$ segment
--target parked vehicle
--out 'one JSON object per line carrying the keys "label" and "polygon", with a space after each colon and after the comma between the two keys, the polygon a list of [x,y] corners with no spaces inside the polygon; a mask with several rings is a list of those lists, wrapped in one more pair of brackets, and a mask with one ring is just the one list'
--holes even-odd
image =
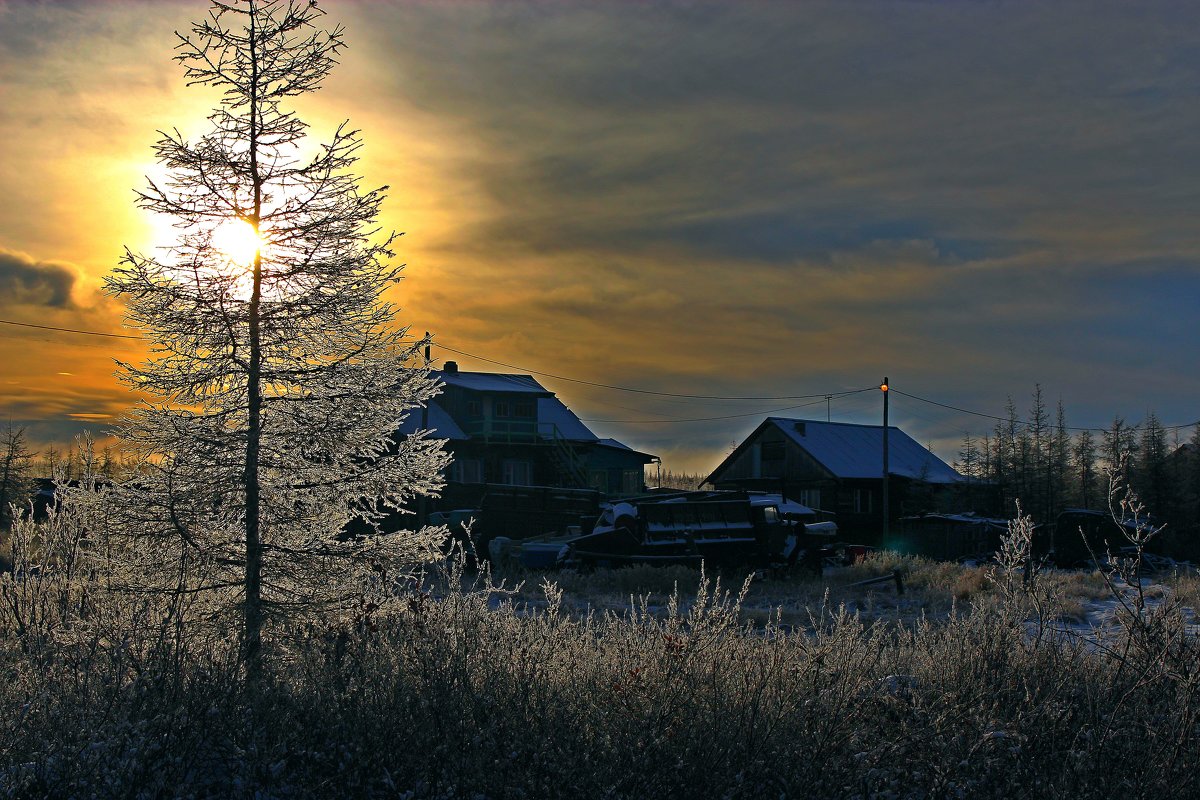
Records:
{"label": "parked vehicle", "polygon": [[[1065,509],[1050,526],[1035,539],[1035,551],[1042,551],[1055,564],[1063,567],[1094,566],[1097,561],[1104,562],[1110,556],[1127,558],[1136,554],[1131,539],[1157,527],[1156,521],[1149,517],[1118,522],[1107,512],[1082,509]],[[1157,550],[1160,542],[1151,540],[1152,550]]]}
{"label": "parked vehicle", "polygon": [[637,563],[662,564],[738,564],[768,567],[795,564],[807,550],[836,536],[836,524],[816,521],[815,511],[771,493],[727,492],[692,492],[669,496],[648,496],[607,504],[591,531],[565,541],[567,559],[590,565],[613,566]]}

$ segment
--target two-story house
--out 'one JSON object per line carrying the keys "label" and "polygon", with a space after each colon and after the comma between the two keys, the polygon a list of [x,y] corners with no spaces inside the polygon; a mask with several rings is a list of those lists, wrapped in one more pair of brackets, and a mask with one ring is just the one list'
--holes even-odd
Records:
{"label": "two-story house", "polygon": [[528,375],[460,371],[455,361],[446,361],[443,370],[431,373],[443,384],[442,393],[431,400],[427,409],[413,409],[399,433],[409,433],[422,428],[431,430],[434,437],[445,439],[454,460],[446,479],[453,484],[497,484],[595,489],[607,495],[632,495],[644,490],[644,467],[656,457],[638,452],[615,440],[599,438],[551,392]]}

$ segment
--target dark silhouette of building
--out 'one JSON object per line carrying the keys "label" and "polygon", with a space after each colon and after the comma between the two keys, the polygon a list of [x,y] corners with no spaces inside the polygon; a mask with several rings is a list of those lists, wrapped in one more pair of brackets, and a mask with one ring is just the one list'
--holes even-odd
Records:
{"label": "dark silhouette of building", "polygon": [[445,439],[454,459],[446,479],[452,484],[495,484],[593,489],[609,496],[636,494],[644,491],[644,467],[656,457],[638,452],[615,440],[597,437],[552,393],[528,375],[459,371],[456,362],[448,361],[443,370],[432,373],[443,384],[442,393],[431,401],[426,414],[414,409],[399,432],[409,433],[426,426],[435,438]]}
{"label": "dark silhouette of building", "polygon": [[[883,426],[769,417],[752,432],[704,481],[719,489],[777,491],[803,505],[835,514],[840,531],[872,542],[882,529]],[[889,518],[893,519],[934,509],[947,491],[965,480],[959,473],[898,428],[889,425]]]}

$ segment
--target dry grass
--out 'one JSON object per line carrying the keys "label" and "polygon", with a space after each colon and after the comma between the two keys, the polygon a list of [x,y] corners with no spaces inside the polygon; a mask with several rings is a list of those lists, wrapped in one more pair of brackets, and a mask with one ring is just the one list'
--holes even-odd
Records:
{"label": "dry grass", "polygon": [[[448,576],[433,595],[412,595],[368,626],[318,626],[275,632],[270,683],[253,697],[242,690],[233,641],[213,649],[156,653],[140,635],[68,648],[49,641],[25,649],[9,635],[0,641],[8,671],[0,701],[17,712],[0,720],[0,796],[202,796],[476,798],[829,798],[1050,796],[1106,799],[1123,791],[1144,796],[1194,796],[1199,789],[1193,743],[1199,697],[1195,677],[1173,668],[1196,661],[1195,644],[1165,653],[1138,645],[1099,651],[1077,640],[1030,639],[1023,621],[994,608],[899,626],[828,609],[814,613],[803,632],[779,628],[768,615],[749,627],[736,601],[701,581],[694,596],[669,598],[661,614],[640,603],[620,614],[566,615],[558,589],[544,585],[537,609],[488,588],[466,592],[457,576]],[[923,591],[952,592],[960,579],[940,568],[927,570]]]}
{"label": "dry grass", "polygon": [[[75,797],[472,798],[679,798],[829,797],[852,798],[1196,796],[1200,788],[1194,745],[1200,708],[1200,646],[1171,608],[1126,620],[1103,644],[1030,624],[1030,614],[1075,619],[1098,590],[1095,576],[1049,572],[1039,576],[1039,598],[1059,597],[1057,606],[1031,601],[1029,589],[1005,590],[984,570],[884,554],[818,577],[802,572],[744,582],[740,573],[707,577],[694,570],[641,568],[559,575],[557,585],[517,570],[506,575],[507,588],[445,569],[365,620],[317,620],[271,630],[266,685],[247,691],[234,637],[200,641],[152,610],[131,615],[129,598],[59,581],[54,575],[1,576],[0,661],[5,666],[0,715],[0,797]],[[16,612],[49,589],[88,596],[87,617],[57,615],[82,604],[40,603],[35,626]],[[853,585],[902,570],[907,591],[898,596],[893,584]],[[1188,575],[1171,586],[1177,597],[1196,595],[1200,582]]]}
{"label": "dry grass", "polygon": [[1178,604],[1191,609],[1200,614],[1200,574],[1193,570],[1179,571],[1165,578],[1164,583],[1171,591]]}
{"label": "dry grass", "polygon": [[[741,621],[761,628],[770,624],[789,629],[812,629],[813,619],[842,608],[868,622],[883,621],[911,626],[923,620],[943,620],[972,608],[995,612],[1009,600],[992,581],[992,567],[970,566],[881,551],[852,566],[827,569],[821,578],[800,568],[783,575],[756,575],[740,607]],[[511,565],[499,574],[509,585],[521,585],[513,600],[537,608],[546,604],[540,585],[550,579],[562,592],[565,611],[580,616],[596,611],[624,612],[639,602],[658,615],[665,613],[673,592],[681,595],[685,608],[705,577],[697,570],[686,567],[629,567],[586,572],[530,572]],[[1021,613],[1078,624],[1086,623],[1094,603],[1109,598],[1109,589],[1098,571],[1041,570],[1036,577],[1041,603],[1024,602]],[[710,577],[726,590],[737,592],[747,576],[741,571],[729,570]],[[1200,579],[1180,576],[1172,590],[1184,597],[1200,595]],[[897,571],[902,575],[904,592],[901,596],[891,580],[867,586],[855,585],[867,579],[888,576]]]}

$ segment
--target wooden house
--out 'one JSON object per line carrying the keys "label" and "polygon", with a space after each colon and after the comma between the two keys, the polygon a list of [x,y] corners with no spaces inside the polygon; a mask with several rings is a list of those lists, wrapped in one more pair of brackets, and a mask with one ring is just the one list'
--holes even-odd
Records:
{"label": "wooden house", "polygon": [[596,436],[553,394],[528,375],[459,371],[456,362],[447,361],[443,370],[432,373],[443,385],[441,394],[431,400],[427,409],[412,411],[399,432],[403,434],[424,428],[432,431],[433,437],[447,440],[446,448],[455,456],[447,477],[449,484],[494,484],[592,489],[609,496],[636,494],[644,490],[644,467],[656,457],[638,452],[617,441]]}
{"label": "wooden house", "polygon": [[[790,499],[814,509],[835,513],[839,530],[871,542],[882,530],[883,450],[883,426],[768,417],[705,480],[714,487],[779,492]],[[935,509],[941,493],[965,480],[959,473],[898,428],[889,425],[889,517],[893,519]]]}

